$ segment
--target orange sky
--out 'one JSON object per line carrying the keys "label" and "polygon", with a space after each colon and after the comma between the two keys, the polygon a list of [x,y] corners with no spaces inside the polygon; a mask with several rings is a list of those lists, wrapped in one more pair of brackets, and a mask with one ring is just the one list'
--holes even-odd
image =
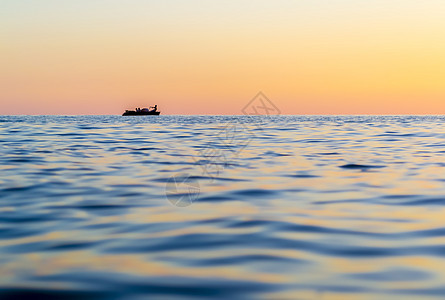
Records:
{"label": "orange sky", "polygon": [[242,114],[241,110],[258,91],[263,91],[284,114],[445,114],[445,3],[441,0],[427,1],[402,0],[384,1],[320,0],[232,1],[188,1],[98,0],[88,1],[24,0],[20,1],[5,0],[0,3],[0,114],[119,114],[125,109],[156,104],[165,114]]}

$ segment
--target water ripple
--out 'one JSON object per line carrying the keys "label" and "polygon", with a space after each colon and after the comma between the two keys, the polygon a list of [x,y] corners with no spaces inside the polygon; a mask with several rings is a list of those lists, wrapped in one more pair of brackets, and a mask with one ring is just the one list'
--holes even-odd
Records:
{"label": "water ripple", "polygon": [[[132,299],[159,298],[172,299],[248,299],[252,298],[293,299],[370,298],[374,299],[443,298],[443,287],[445,220],[445,116],[247,116],[160,116],[156,118],[123,118],[119,116],[0,116],[0,262],[1,268],[0,299],[40,298],[45,299]],[[240,123],[244,129],[233,136],[228,130]],[[173,179],[188,178],[180,184]]]}

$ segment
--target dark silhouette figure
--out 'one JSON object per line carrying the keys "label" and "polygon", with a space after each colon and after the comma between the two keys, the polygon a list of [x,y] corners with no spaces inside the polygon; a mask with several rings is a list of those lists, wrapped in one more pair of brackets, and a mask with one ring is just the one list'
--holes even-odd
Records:
{"label": "dark silhouette figure", "polygon": [[[142,108],[144,109],[139,108],[135,108],[135,110],[133,111],[126,110],[122,115],[125,116],[131,116],[150,115],[160,115],[161,111],[157,111],[157,105],[147,108]],[[152,110],[149,110],[150,109]]]}

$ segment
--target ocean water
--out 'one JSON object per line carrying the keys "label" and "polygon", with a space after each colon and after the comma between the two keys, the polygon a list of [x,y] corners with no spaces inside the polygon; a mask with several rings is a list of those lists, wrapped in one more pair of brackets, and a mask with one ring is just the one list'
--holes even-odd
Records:
{"label": "ocean water", "polygon": [[445,293],[445,117],[437,116],[162,116],[156,117],[86,116],[0,116],[0,299],[25,297],[103,299],[330,299],[441,299]]}

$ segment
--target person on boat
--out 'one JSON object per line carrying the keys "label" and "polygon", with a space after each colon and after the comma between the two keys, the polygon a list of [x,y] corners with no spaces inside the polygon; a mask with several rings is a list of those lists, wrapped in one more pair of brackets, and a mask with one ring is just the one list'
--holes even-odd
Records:
{"label": "person on boat", "polygon": [[153,106],[155,107],[151,107],[153,108],[152,112],[156,112],[157,110],[157,105]]}

